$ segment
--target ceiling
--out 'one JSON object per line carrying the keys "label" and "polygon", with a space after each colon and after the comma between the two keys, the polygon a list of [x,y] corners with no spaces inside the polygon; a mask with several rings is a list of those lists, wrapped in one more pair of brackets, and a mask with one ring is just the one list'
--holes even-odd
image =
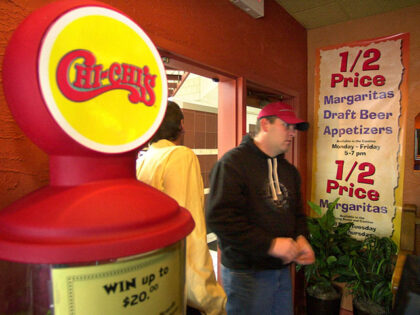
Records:
{"label": "ceiling", "polygon": [[274,0],[279,4],[303,26],[307,29],[313,29],[350,20],[378,14],[396,10],[418,4],[420,4],[420,0]]}

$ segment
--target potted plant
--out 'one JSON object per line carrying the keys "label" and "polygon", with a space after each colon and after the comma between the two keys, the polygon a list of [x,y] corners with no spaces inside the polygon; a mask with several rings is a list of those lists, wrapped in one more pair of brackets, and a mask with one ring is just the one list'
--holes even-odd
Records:
{"label": "potted plant", "polygon": [[348,232],[353,223],[337,223],[334,214],[334,210],[339,199],[338,198],[333,202],[328,204],[328,210],[322,215],[322,208],[309,200],[308,204],[320,217],[308,217],[309,241],[315,253],[315,261],[312,265],[298,266],[297,271],[303,268],[305,277],[307,309],[309,314],[339,314],[341,298],[341,290],[333,284],[336,282],[343,282],[353,275],[349,268],[361,245],[361,242],[351,237]]}
{"label": "potted plant", "polygon": [[353,274],[352,279],[346,284],[353,296],[353,311],[355,315],[368,314],[373,314],[377,315],[386,314],[390,314],[392,306],[392,300],[393,298],[391,286],[391,281],[396,261],[397,253],[397,246],[391,238],[369,235],[363,242],[362,247],[354,261],[351,270]]}

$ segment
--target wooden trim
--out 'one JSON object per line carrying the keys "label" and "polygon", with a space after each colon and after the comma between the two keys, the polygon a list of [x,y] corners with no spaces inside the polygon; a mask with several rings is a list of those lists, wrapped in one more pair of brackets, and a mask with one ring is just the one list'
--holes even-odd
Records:
{"label": "wooden trim", "polygon": [[416,214],[416,207],[413,205],[404,205],[403,210],[402,208],[401,229],[400,246],[400,250],[410,252],[414,252],[415,248],[415,236]]}
{"label": "wooden trim", "polygon": [[235,79],[234,76],[221,70],[210,67],[203,64],[198,63],[195,61],[173,53],[163,49],[158,48],[159,53],[164,61],[165,66],[174,69],[181,69],[184,71],[194,73],[206,77],[218,80]]}
{"label": "wooden trim", "polygon": [[246,113],[246,98],[247,100],[246,91],[247,87],[246,86],[246,81],[245,79],[241,77],[236,80],[237,86],[236,85],[237,91],[237,117],[236,115],[237,120],[236,141],[236,145],[239,145],[242,140],[243,137],[246,133],[246,118],[247,120]]}
{"label": "wooden trim", "polygon": [[402,272],[405,262],[406,258],[409,253],[410,252],[402,251],[400,250],[394,270],[391,282],[391,288],[394,295],[394,300],[398,289],[401,278]]}
{"label": "wooden trim", "polygon": [[238,101],[238,89],[237,80],[227,79],[226,80],[220,81],[218,87],[219,87],[218,114],[218,158],[222,157],[226,152],[238,145],[238,118],[237,120],[240,105]]}
{"label": "wooden trim", "polygon": [[396,265],[393,274],[391,282],[391,287],[394,295],[393,299],[395,304],[395,297],[398,290],[403,270],[407,255],[411,254],[415,254],[416,248],[416,225],[420,225],[420,216],[416,216],[417,209],[417,205],[408,204],[404,204],[402,211],[401,226],[400,249],[398,255]]}

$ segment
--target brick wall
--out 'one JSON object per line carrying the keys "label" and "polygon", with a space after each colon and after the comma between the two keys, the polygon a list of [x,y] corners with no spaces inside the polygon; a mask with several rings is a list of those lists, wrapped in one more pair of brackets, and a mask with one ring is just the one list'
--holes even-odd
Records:
{"label": "brick wall", "polygon": [[201,172],[203,179],[204,187],[209,188],[209,180],[208,178],[212,167],[217,160],[217,114],[187,109],[183,109],[184,117],[185,136],[184,137],[184,145],[194,150],[198,157],[200,164]]}

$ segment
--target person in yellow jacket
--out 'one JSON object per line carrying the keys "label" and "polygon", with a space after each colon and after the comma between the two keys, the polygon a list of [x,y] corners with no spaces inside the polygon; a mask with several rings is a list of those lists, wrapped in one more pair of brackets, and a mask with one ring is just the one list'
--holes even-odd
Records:
{"label": "person in yellow jacket", "polygon": [[140,153],[137,162],[137,179],[154,187],[175,199],[179,205],[189,210],[195,222],[195,227],[192,233],[187,237],[186,264],[187,314],[195,314],[194,309],[207,315],[213,315],[226,314],[225,307],[227,298],[224,291],[215,278],[212,261],[207,244],[205,219],[204,214],[204,195],[203,184],[198,159],[192,150],[182,145],[184,132],[182,111],[176,103],[168,100],[168,107],[162,124],[150,141],[149,149]]}

